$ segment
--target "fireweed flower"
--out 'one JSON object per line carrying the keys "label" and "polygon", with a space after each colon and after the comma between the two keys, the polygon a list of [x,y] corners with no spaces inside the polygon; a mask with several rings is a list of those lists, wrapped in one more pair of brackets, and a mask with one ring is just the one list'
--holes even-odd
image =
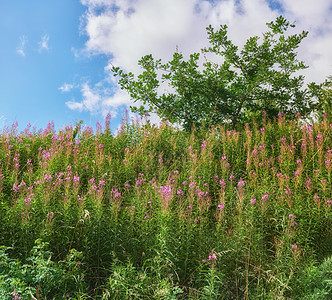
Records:
{"label": "fireweed flower", "polygon": [[31,198],[25,198],[24,201],[23,201],[27,208],[31,205]]}
{"label": "fireweed flower", "polygon": [[170,185],[166,185],[164,186],[160,186],[159,192],[163,194],[165,196],[169,196],[172,192],[172,187]]}
{"label": "fireweed flower", "polygon": [[14,292],[12,293],[14,294],[12,294],[14,298],[11,300],[17,300],[21,299],[21,298],[18,293]]}
{"label": "fireweed flower", "polygon": [[52,217],[53,219],[54,213],[55,212],[51,212],[47,213],[47,218],[51,219]]}
{"label": "fireweed flower", "polygon": [[217,258],[216,254],[212,251],[212,252],[209,256],[209,261],[214,260],[218,259]]}
{"label": "fireweed flower", "polygon": [[196,184],[196,182],[191,182],[189,185],[190,190],[191,189],[194,189]]}
{"label": "fireweed flower", "polygon": [[256,198],[251,198],[250,202],[251,204],[255,204],[256,202]]}
{"label": "fireweed flower", "polygon": [[288,190],[285,190],[285,193],[288,195],[292,194],[292,191],[290,189],[286,189]]}
{"label": "fireweed flower", "polygon": [[238,183],[238,187],[244,187],[245,186],[245,182],[241,179]]}
{"label": "fireweed flower", "polygon": [[295,215],[291,214],[289,214],[289,219],[294,219],[295,217]]}
{"label": "fireweed flower", "polygon": [[310,177],[305,183],[307,189],[310,190],[311,190],[312,186],[312,183]]}
{"label": "fireweed flower", "polygon": [[183,195],[183,193],[182,189],[178,189],[177,192],[178,195]]}
{"label": "fireweed flower", "polygon": [[224,179],[221,179],[219,182],[219,183],[222,188],[226,186],[226,183]]}
{"label": "fireweed flower", "polygon": [[114,198],[121,198],[122,196],[120,192],[119,193],[118,189],[112,189],[112,193]]}
{"label": "fireweed flower", "polygon": [[18,192],[19,192],[19,185],[18,187],[15,183],[13,186],[13,191]]}
{"label": "fireweed flower", "polygon": [[224,210],[225,206],[220,204],[219,204],[217,208],[220,212],[221,211]]}
{"label": "fireweed flower", "polygon": [[268,194],[265,194],[262,196],[262,200],[268,200]]}
{"label": "fireweed flower", "polygon": [[298,248],[297,244],[293,244],[292,247],[292,249],[296,250]]}

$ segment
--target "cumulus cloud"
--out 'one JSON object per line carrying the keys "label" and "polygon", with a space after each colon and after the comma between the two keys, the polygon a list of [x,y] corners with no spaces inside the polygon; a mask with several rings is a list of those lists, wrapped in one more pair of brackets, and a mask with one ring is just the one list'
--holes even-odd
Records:
{"label": "cumulus cloud", "polygon": [[44,51],[42,50],[47,50],[48,52],[49,48],[49,44],[48,46],[49,39],[49,35],[47,34],[46,34],[42,36],[41,39],[38,44],[39,44],[39,52]]}
{"label": "cumulus cloud", "polygon": [[27,38],[25,36],[21,36],[20,39],[19,45],[17,46],[16,51],[19,55],[24,56],[22,57],[26,56],[25,49],[27,42]]}
{"label": "cumulus cloud", "polygon": [[62,92],[67,92],[71,91],[74,87],[74,85],[72,84],[64,83],[61,87],[57,88]]}
{"label": "cumulus cloud", "polygon": [[[87,111],[94,115],[99,114],[103,115],[105,117],[107,113],[111,112],[112,116],[116,117],[119,107],[125,105],[130,105],[130,101],[127,96],[126,92],[120,90],[116,90],[115,93],[110,96],[110,91],[101,84],[97,84],[93,86],[86,82],[81,87],[82,100],[80,101],[71,100],[66,102],[67,107],[73,110],[83,111]],[[63,86],[65,88],[67,87]]]}
{"label": "cumulus cloud", "polygon": [[[94,55],[102,54],[109,56],[109,63],[105,70],[109,69],[110,65],[118,66],[125,70],[136,74],[140,72],[137,62],[144,55],[151,54],[156,58],[160,58],[164,61],[170,60],[177,47],[187,58],[191,52],[199,52],[201,48],[209,45],[205,28],[210,24],[216,29],[222,24],[227,24],[229,28],[229,36],[235,43],[240,45],[244,44],[247,38],[253,35],[259,35],[266,30],[266,22],[270,22],[282,13],[289,20],[297,25],[294,32],[298,33],[304,30],[313,31],[299,49],[299,55],[310,67],[310,71],[305,74],[311,80],[321,82],[331,71],[332,52],[330,51],[332,44],[332,37],[331,0],[295,0],[291,1],[283,0],[157,0],[81,0],[82,4],[86,6],[86,12],[83,18],[82,27],[87,37],[87,41],[82,52]],[[113,87],[113,95],[105,95],[100,88],[85,86],[82,90],[82,102],[74,104],[67,105],[76,109],[84,109],[90,111],[103,111],[111,108],[115,110],[122,105],[129,105],[133,103],[127,94],[116,87],[116,82],[108,80]],[[109,72],[105,72],[105,77],[112,76]]]}

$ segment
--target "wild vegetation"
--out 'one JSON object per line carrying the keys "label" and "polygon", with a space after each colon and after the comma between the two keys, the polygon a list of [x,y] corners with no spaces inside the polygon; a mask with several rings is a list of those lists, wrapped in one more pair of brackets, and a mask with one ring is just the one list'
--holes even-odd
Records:
{"label": "wild vegetation", "polygon": [[113,66],[112,70],[119,81],[119,85],[128,92],[132,100],[142,105],[138,108],[132,106],[132,110],[143,115],[152,112],[157,114],[162,118],[167,118],[170,122],[179,124],[190,133],[192,128],[203,127],[207,124],[232,124],[232,129],[258,118],[264,109],[268,118],[276,118],[281,113],[291,116],[298,112],[303,117],[307,117],[314,113],[321,115],[325,112],[331,112],[331,96],[326,98],[326,92],[331,89],[331,79],[322,84],[312,83],[305,85],[304,75],[299,75],[299,71],[308,68],[305,63],[297,58],[297,49],[302,41],[309,35],[307,31],[292,34],[295,26],[280,15],[276,20],[267,24],[267,31],[260,36],[249,37],[242,47],[235,45],[228,36],[228,25],[221,25],[217,31],[212,26],[206,27],[210,47],[202,49],[200,53],[192,53],[187,61],[181,52],[177,49],[171,61],[164,63],[159,59],[154,59],[151,54],[143,56],[138,63],[142,70],[141,74],[136,75],[131,72],[127,72],[119,67]]}
{"label": "wild vegetation", "polygon": [[17,123],[1,131],[0,142],[0,299],[329,299],[332,295],[332,237],[331,233],[332,167],[332,127],[326,115],[320,122],[309,125],[302,122],[299,115],[289,122],[281,112],[275,120],[268,120],[264,111],[259,119],[237,131],[222,125],[211,126],[206,130],[181,131],[164,122],[158,126],[147,123],[127,122],[125,117],[117,135],[111,134],[108,117],[104,127],[98,124],[96,132],[80,123],[55,132],[52,122],[43,130],[32,130],[29,126],[22,132],[17,132]]}
{"label": "wild vegetation", "polygon": [[[0,299],[273,299],[332,299],[332,188],[332,159],[331,76],[322,84],[304,85],[304,77],[294,75],[307,66],[296,58],[296,50],[307,32],[288,36],[285,31],[294,26],[280,16],[276,21],[267,24],[269,29],[261,40],[257,37],[249,38],[241,51],[228,39],[226,25],[216,31],[211,27],[207,28],[211,47],[202,53],[224,57],[221,66],[206,59],[202,69],[199,65],[199,54],[194,53],[187,62],[180,53],[175,53],[172,61],[164,64],[148,55],[139,62],[144,71],[137,77],[114,66],[120,86],[128,91],[131,97],[145,105],[138,109],[142,119],[129,122],[125,116],[120,130],[114,135],[110,129],[110,114],[106,119],[104,127],[98,123],[95,132],[81,122],[56,131],[52,122],[43,130],[32,129],[30,124],[20,133],[16,123],[0,130]],[[150,111],[168,119],[156,126],[143,118]],[[159,94],[162,81],[168,82],[174,93]],[[310,123],[303,122],[314,113],[317,117]],[[176,128],[167,122],[181,124]]]}

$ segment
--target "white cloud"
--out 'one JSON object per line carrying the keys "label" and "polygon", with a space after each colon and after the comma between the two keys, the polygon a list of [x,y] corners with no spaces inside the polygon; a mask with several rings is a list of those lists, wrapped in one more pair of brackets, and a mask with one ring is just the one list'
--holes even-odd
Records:
{"label": "white cloud", "polygon": [[27,42],[27,38],[25,36],[21,36],[20,39],[19,45],[17,46],[16,51],[19,55],[24,56],[26,56],[25,49]]}
{"label": "white cloud", "polygon": [[6,118],[3,114],[1,117],[0,115],[0,134],[1,132],[1,128],[4,129],[5,125]]}
{"label": "white cloud", "polygon": [[38,43],[39,45],[39,52],[44,51],[42,50],[47,50],[48,52],[49,48],[49,44],[48,46],[49,39],[49,35],[47,34],[46,34],[42,36],[40,42]]}
{"label": "white cloud", "polygon": [[71,91],[74,87],[74,85],[72,84],[64,83],[61,87],[57,88],[62,91],[60,92],[67,92]]}
{"label": "white cloud", "polygon": [[84,83],[81,87],[82,101],[77,101],[71,100],[66,103],[67,107],[73,110],[83,111],[87,111],[92,114],[96,114],[100,113],[105,117],[109,111],[112,115],[114,118],[117,114],[117,110],[120,106],[125,105],[131,105],[125,92],[120,90],[116,90],[115,94],[111,97],[109,95],[109,91],[101,85],[97,84],[92,87],[88,83]]}
{"label": "white cloud", "polygon": [[[227,24],[229,28],[229,36],[237,44],[243,44],[247,38],[253,35],[259,35],[266,30],[266,23],[275,19],[280,13],[275,8],[271,10],[271,2],[279,4],[286,18],[297,25],[294,32],[298,33],[304,30],[309,30],[309,36],[300,46],[299,55],[310,67],[305,74],[310,81],[322,82],[331,72],[332,49],[332,33],[331,0],[278,0],[190,0],[80,0],[87,8],[82,25],[88,38],[84,49],[79,53],[99,54],[108,55],[110,64],[104,68],[108,70],[111,64],[136,74],[141,71],[136,62],[144,55],[151,54],[156,58],[160,58],[164,61],[169,61],[177,46],[186,58],[191,52],[199,52],[201,48],[209,45],[205,28],[210,24],[216,29],[222,24]],[[110,108],[116,110],[119,106],[133,104],[126,92],[114,87],[114,95],[104,95],[101,87],[91,89],[88,85],[82,90],[83,100],[81,104],[83,109],[90,111],[103,111]],[[110,83],[115,86],[115,82],[109,79]],[[106,77],[113,75],[106,72]]]}
{"label": "white cloud", "polygon": [[76,102],[72,100],[68,101],[64,104],[68,105],[66,106],[72,110],[76,110],[83,111],[84,107],[82,102]]}

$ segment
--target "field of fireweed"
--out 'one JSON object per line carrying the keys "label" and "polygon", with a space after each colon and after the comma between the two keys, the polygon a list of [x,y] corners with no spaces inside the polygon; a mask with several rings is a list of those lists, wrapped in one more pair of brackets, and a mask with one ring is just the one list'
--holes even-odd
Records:
{"label": "field of fireweed", "polygon": [[299,120],[287,121],[280,115],[278,120],[268,121],[264,116],[258,123],[248,124],[239,132],[217,126],[203,132],[197,130],[189,134],[163,123],[159,126],[124,123],[116,136],[110,132],[108,118],[103,126],[97,124],[96,132],[80,123],[56,132],[51,122],[45,130],[31,130],[29,126],[22,132],[17,132],[17,124],[0,132],[0,299],[328,299],[332,294],[331,272],[332,266],[331,204],[332,196],[332,126],[326,119],[311,126],[302,124]]}

